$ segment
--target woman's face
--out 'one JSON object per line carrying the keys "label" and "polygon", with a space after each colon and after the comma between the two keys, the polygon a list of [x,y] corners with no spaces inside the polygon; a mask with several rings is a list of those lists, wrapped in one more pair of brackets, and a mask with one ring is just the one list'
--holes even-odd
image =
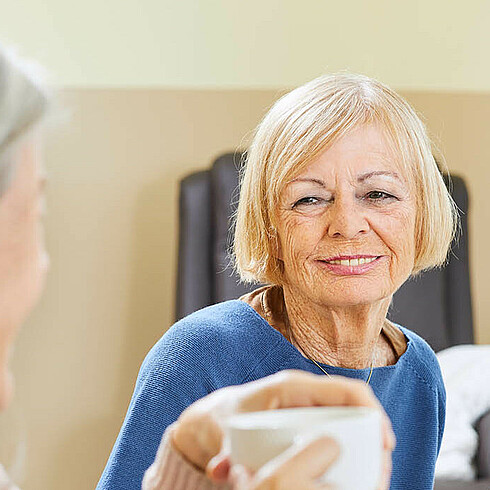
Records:
{"label": "woman's face", "polygon": [[414,267],[416,206],[412,188],[401,173],[382,133],[374,126],[362,126],[350,132],[327,149],[295,178],[287,184],[281,195],[277,221],[279,259],[283,260],[285,284],[299,297],[326,306],[341,307],[373,303],[391,296],[409,276]]}
{"label": "woman's face", "polygon": [[48,258],[45,250],[43,230],[41,221],[44,205],[44,175],[41,163],[39,142],[33,138],[21,147],[15,156],[18,160],[12,182],[0,200],[0,410],[7,406],[12,394],[13,381],[8,368],[8,363],[17,330],[25,319],[37,301],[43,288],[45,274],[48,267]]}

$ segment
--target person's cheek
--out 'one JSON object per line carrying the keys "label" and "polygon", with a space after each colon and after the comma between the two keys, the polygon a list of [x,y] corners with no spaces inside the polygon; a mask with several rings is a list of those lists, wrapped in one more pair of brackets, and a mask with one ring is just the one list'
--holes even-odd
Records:
{"label": "person's cheek", "polygon": [[50,264],[50,259],[49,254],[46,247],[45,230],[43,223],[39,223],[38,230],[38,246],[40,258],[40,267],[44,274],[49,270]]}
{"label": "person's cheek", "polygon": [[36,277],[35,280],[37,287],[35,292],[34,303],[37,302],[44,288],[47,274],[49,270],[50,264],[50,260],[49,255],[46,249],[44,228],[43,224],[39,222],[37,228],[37,269],[35,272]]}

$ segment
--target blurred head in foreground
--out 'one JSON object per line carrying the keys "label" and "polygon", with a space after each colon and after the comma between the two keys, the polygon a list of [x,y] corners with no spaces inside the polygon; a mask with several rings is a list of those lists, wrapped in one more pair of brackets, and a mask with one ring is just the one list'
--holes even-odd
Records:
{"label": "blurred head in foreground", "polygon": [[33,67],[0,45],[0,410],[6,409],[13,394],[13,379],[9,369],[9,362],[16,333],[37,301],[43,288],[45,274],[48,267],[48,257],[45,250],[43,231],[41,220],[44,203],[44,173],[41,156],[39,124],[47,112],[48,100],[46,92],[34,74]]}

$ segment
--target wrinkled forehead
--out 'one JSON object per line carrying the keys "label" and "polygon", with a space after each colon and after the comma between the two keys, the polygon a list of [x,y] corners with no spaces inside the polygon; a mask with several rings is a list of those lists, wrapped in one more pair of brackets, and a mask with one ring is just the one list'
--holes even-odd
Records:
{"label": "wrinkled forehead", "polygon": [[[380,139],[373,145],[365,145],[362,141],[357,145],[345,149],[346,153],[345,170],[349,172],[356,181],[363,182],[370,178],[376,177],[401,181],[412,192],[416,192],[416,166],[414,154],[409,141],[401,141],[392,136],[388,130],[381,128],[379,135]],[[305,156],[295,162],[285,162],[282,171],[279,167],[277,174],[271,176],[272,193],[276,202],[289,184],[306,175],[311,176],[319,173],[328,174],[328,151],[341,138],[337,138],[311,154],[305,151]],[[341,156],[344,148],[341,144],[340,149],[340,159],[337,151],[336,157],[341,163],[336,165],[336,170],[342,170],[342,160]],[[355,153],[356,166],[349,163],[348,152],[352,149]],[[365,159],[363,159],[363,151],[365,147]]]}

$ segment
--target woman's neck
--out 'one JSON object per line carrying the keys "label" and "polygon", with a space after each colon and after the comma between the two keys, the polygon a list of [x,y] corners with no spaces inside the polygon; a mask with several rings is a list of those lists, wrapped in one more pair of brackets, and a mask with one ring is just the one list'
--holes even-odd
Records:
{"label": "woman's neck", "polygon": [[390,297],[373,304],[344,307],[335,307],[318,305],[301,297],[296,291],[284,286],[284,300],[288,317],[286,321],[290,336],[289,341],[308,357],[329,365],[355,369],[360,369],[370,367],[373,360],[382,350],[383,346],[378,342],[391,299]]}

